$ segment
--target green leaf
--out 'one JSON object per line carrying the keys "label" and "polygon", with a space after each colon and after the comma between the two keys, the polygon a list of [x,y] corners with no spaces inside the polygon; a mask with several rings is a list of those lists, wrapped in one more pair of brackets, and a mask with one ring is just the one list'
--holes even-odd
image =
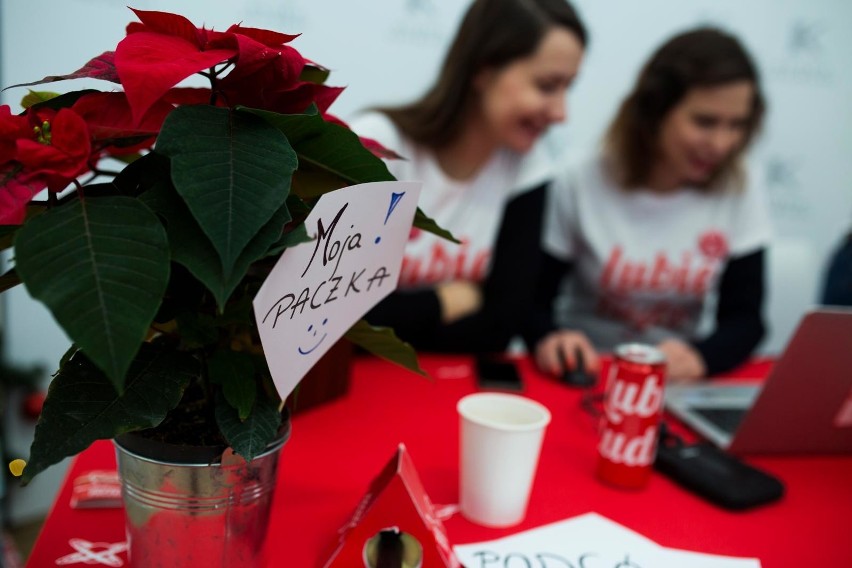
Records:
{"label": "green leaf", "polygon": [[[5,250],[13,246],[13,242],[17,231],[22,225],[0,225],[0,251]],[[29,219],[43,213],[46,209],[44,202],[29,202],[26,207],[24,224]]]}
{"label": "green leaf", "polygon": [[[50,97],[34,104],[31,108],[35,110],[46,108],[50,108],[56,110],[73,106],[83,95],[101,92],[93,89],[85,89],[83,90],[69,92]],[[20,86],[27,86],[25,84]],[[22,106],[24,106],[23,99]]]}
{"label": "green leaf", "polygon": [[21,106],[26,109],[34,105],[48,101],[59,96],[60,95],[54,92],[29,90],[27,95],[24,96],[21,101]]}
{"label": "green leaf", "polygon": [[302,81],[318,84],[324,84],[330,75],[330,70],[315,65],[307,64],[303,68],[299,78]]}
{"label": "green leaf", "polygon": [[301,221],[309,215],[312,208],[299,197],[291,193],[288,197],[286,203],[289,210],[293,218]]}
{"label": "green leaf", "polygon": [[236,298],[235,300],[228,303],[225,310],[221,315],[217,316],[216,321],[219,326],[234,326],[232,325],[254,327],[254,314],[252,302],[254,294],[249,294]]}
{"label": "green leaf", "polygon": [[177,314],[175,318],[177,322],[182,349],[196,349],[214,343],[218,340],[218,330],[215,324],[216,322],[213,316],[192,310],[184,310]]}
{"label": "green leaf", "polygon": [[75,344],[72,343],[60,359],[59,366],[59,370],[61,371],[74,355],[79,351],[79,347]]}
{"label": "green leaf", "polygon": [[222,391],[227,402],[237,410],[240,421],[245,421],[252,409],[255,402],[257,390],[254,372],[254,357],[248,353],[222,350],[215,353],[208,359],[208,372],[211,382],[222,385]]}
{"label": "green leaf", "polygon": [[[357,135],[347,128],[327,122],[318,114],[301,114],[283,115],[271,112],[253,109],[243,109],[261,117],[285,134],[295,150],[299,160],[298,182],[311,174],[328,185],[327,189],[314,191],[311,195],[318,195],[345,185],[377,181],[391,181],[395,179],[389,172],[385,163],[362,145]],[[301,193],[299,197],[310,197]]]}
{"label": "green leaf", "polygon": [[382,358],[397,364],[423,376],[427,376],[426,372],[420,368],[416,352],[410,344],[399,339],[390,327],[374,327],[364,320],[360,320],[354,324],[344,336],[348,340],[370,352]]}
{"label": "green leaf", "polygon": [[16,231],[19,229],[20,225],[0,225],[0,250],[4,250],[10,248]]}
{"label": "green leaf", "polygon": [[4,273],[0,278],[0,293],[14,287],[21,283],[20,278],[14,268],[11,268]]}
{"label": "green leaf", "polygon": [[265,451],[268,445],[276,438],[281,422],[281,415],[275,402],[263,396],[257,399],[251,412],[245,420],[241,420],[236,410],[225,400],[224,396],[218,395],[216,403],[216,420],[222,434],[235,453],[250,461]]}
{"label": "green leaf", "polygon": [[28,483],[35,475],[66,457],[76,455],[97,439],[109,439],[123,433],[155,426],[163,420],[168,412],[177,406],[185,389],[192,378],[200,374],[200,365],[191,355],[156,344],[145,344],[131,365],[123,394],[117,394],[110,381],[82,352],[76,353],[51,382],[30,450],[30,457],[23,475],[23,482]]}
{"label": "green leaf", "polygon": [[167,117],[157,141],[156,151],[171,158],[171,180],[221,259],[224,274],[229,278],[245,247],[283,206],[290,190],[292,176],[297,167],[296,156],[287,139],[280,131],[252,114],[204,105],[178,107]]}
{"label": "green leaf", "polygon": [[303,164],[294,176],[292,188],[293,193],[304,199],[314,199],[332,191],[355,185],[353,181],[337,174],[312,164]]}
{"label": "green leaf", "polygon": [[112,182],[121,195],[138,196],[155,185],[167,182],[164,180],[170,180],[170,163],[167,157],[152,151],[141,157],[135,159],[122,169]]}
{"label": "green leaf", "polygon": [[269,248],[266,256],[275,256],[279,255],[288,248],[296,245],[314,240],[307,232],[306,226],[302,223],[286,234]]}
{"label": "green leaf", "polygon": [[[286,134],[298,156],[300,167],[293,180],[293,191],[303,198],[314,198],[330,191],[354,184],[379,181],[395,181],[384,161],[365,148],[356,134],[347,128],[324,121],[319,114],[304,114],[284,115],[253,109],[244,109],[263,118]],[[418,208],[414,220],[414,226],[456,243],[460,242],[448,231],[442,228]]]}
{"label": "green leaf", "polygon": [[159,183],[144,193],[140,199],[165,218],[173,260],[186,267],[213,295],[221,312],[234,291],[245,276],[251,264],[255,261],[268,255],[270,247],[276,246],[284,227],[291,218],[286,204],[282,205],[247,245],[229,271],[225,272],[220,257],[185,204],[169,184]]}
{"label": "green leaf", "polygon": [[125,197],[106,197],[75,201],[49,210],[27,222],[19,231],[15,241],[16,269],[31,295],[45,304],[68,335],[110,378],[118,391],[122,390],[126,371],[143,341],[160,304],[169,278],[170,263],[166,233],[156,215],[140,201]]}
{"label": "green leaf", "polygon": [[449,231],[439,226],[436,221],[424,214],[418,206],[413,222],[413,226],[434,234],[455,243],[460,244],[460,241],[453,236]]}

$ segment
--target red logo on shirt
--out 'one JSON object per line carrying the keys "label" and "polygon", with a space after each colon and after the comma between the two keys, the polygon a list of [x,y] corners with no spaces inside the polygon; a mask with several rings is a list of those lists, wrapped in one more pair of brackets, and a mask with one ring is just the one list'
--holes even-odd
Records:
{"label": "red logo on shirt", "polygon": [[415,287],[453,280],[467,280],[479,283],[485,279],[491,255],[491,249],[470,251],[468,238],[461,238],[461,244],[457,245],[442,241],[436,241],[429,249],[425,255],[412,256],[407,253],[403,259],[400,276],[400,286]]}
{"label": "red logo on shirt", "polygon": [[673,259],[663,252],[658,252],[650,262],[625,258],[623,247],[617,246],[612,249],[604,266],[599,283],[601,292],[597,307],[598,314],[627,322],[633,327],[640,330],[657,325],[676,330],[687,323],[694,315],[695,306],[709,289],[712,279],[718,268],[719,261],[687,250],[682,252],[679,259]]}
{"label": "red logo on shirt", "polygon": [[600,284],[602,288],[621,294],[634,291],[649,291],[664,292],[669,291],[685,294],[703,295],[708,289],[710,279],[715,272],[715,263],[700,259],[693,259],[694,255],[689,251],[684,251],[679,261],[670,259],[664,252],[658,252],[652,263],[624,258],[622,246],[614,246],[605,264],[601,277]]}
{"label": "red logo on shirt", "polygon": [[729,249],[727,238],[721,231],[715,230],[708,230],[699,236],[698,242],[699,250],[707,257],[713,259],[722,259],[727,256]]}

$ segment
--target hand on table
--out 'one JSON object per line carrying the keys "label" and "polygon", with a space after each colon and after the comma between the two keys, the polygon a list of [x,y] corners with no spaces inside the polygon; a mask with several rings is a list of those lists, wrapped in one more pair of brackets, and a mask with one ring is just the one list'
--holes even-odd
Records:
{"label": "hand on table", "polygon": [[593,374],[599,371],[600,363],[599,356],[589,340],[582,332],[564,329],[553,332],[538,342],[536,347],[535,358],[538,367],[544,372],[558,376],[563,372],[563,362],[560,358],[564,358],[564,366],[573,370],[576,364],[575,352],[579,349],[582,354],[586,371]]}
{"label": "hand on table", "polygon": [[702,358],[696,349],[687,343],[676,339],[668,339],[658,344],[657,348],[661,350],[667,359],[667,380],[674,383],[687,383],[696,382],[706,376],[706,368]]}
{"label": "hand on table", "polygon": [[471,282],[458,280],[443,283],[436,285],[436,291],[441,307],[442,323],[447,324],[452,323],[479,310],[482,305],[482,294],[479,286]]}

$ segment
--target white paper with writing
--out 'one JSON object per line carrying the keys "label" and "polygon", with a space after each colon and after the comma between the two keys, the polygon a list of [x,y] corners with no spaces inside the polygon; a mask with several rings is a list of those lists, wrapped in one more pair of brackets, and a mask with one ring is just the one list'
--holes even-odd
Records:
{"label": "white paper with writing", "polygon": [[286,249],[252,302],[266,359],[279,394],[284,399],[292,392],[300,380],[329,348],[372,307],[396,288],[400,266],[419,198],[420,184],[412,182],[377,182],[352,186],[323,195],[306,220],[307,232],[315,240]]}
{"label": "white paper with writing", "polygon": [[757,559],[720,556],[667,548],[596,513],[589,513],[493,541],[455,546],[454,550],[458,558],[466,568],[684,568],[760,568],[760,563]]}

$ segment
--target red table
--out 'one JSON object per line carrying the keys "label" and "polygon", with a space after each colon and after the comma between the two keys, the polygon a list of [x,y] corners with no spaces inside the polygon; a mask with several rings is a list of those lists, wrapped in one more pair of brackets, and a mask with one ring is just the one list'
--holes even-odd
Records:
{"label": "red table", "polygon": [[[764,568],[852,565],[852,533],[848,516],[852,510],[852,456],[751,457],[747,461],[783,479],[787,493],[781,502],[737,514],[720,509],[685,491],[658,474],[644,491],[628,492],[604,486],[593,478],[597,438],[593,419],[579,408],[580,393],[536,374],[528,360],[518,362],[526,383],[525,395],[544,403],[552,411],[526,521],[513,529],[492,529],[476,526],[458,515],[444,522],[453,544],[488,540],[591,511],[595,511],[666,546],[711,553],[759,558]],[[373,358],[356,360],[350,392],[346,397],[294,417],[292,437],[284,449],[270,532],[270,566],[305,568],[321,566],[337,539],[337,530],[347,521],[371,482],[402,441],[407,446],[428,494],[435,504],[450,504],[458,501],[458,421],[455,406],[459,398],[475,390],[470,357],[421,356],[421,365],[434,379],[425,379]],[[99,442],[76,458],[27,564],[35,568],[54,566],[57,559],[75,552],[69,542],[73,537],[95,545],[92,550],[101,551],[125,539],[121,510],[70,510],[70,479],[92,469],[115,467],[111,442]],[[763,377],[770,367],[769,361],[757,361],[738,371],[737,376]],[[115,552],[116,559],[126,559],[124,552]]]}

